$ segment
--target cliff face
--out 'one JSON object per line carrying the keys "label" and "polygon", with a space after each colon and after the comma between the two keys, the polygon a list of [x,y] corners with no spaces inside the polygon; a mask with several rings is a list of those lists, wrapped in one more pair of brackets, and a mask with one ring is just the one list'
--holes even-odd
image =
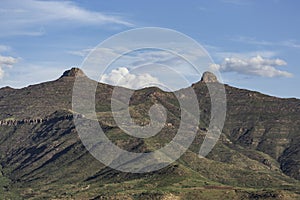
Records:
{"label": "cliff face", "polygon": [[[205,136],[210,117],[210,98],[206,84],[219,84],[214,75],[205,73],[201,81],[192,86],[198,97],[201,114],[199,130],[195,139],[189,150],[177,161],[170,166],[158,171],[144,174],[122,173],[106,167],[90,155],[85,149],[79,138],[73,123],[73,113],[71,109],[72,91],[75,76],[79,76],[89,82],[82,71],[73,69],[66,72],[57,80],[27,87],[22,89],[0,88],[0,155],[1,169],[0,184],[3,178],[3,187],[0,191],[4,195],[20,195],[24,198],[56,198],[99,199],[103,198],[136,199],[161,199],[169,197],[187,199],[202,199],[207,197],[223,199],[257,199],[256,197],[263,199],[274,198],[272,199],[296,198],[299,190],[300,151],[299,147],[300,139],[300,100],[275,98],[256,92],[225,86],[227,97],[227,114],[223,132],[217,144],[211,153],[204,160],[198,157],[199,148]],[[130,102],[130,113],[136,123],[143,125],[149,124],[148,111],[152,104],[158,102],[166,108],[168,116],[166,124],[160,133],[153,137],[146,139],[140,139],[129,136],[117,127],[110,110],[110,99],[113,90],[112,86],[98,83],[96,97],[96,111],[99,122],[109,139],[122,148],[135,152],[148,152],[160,148],[170,141],[177,132],[180,121],[180,108],[175,96],[171,93],[164,92],[157,88],[148,88],[135,91]],[[265,188],[271,188],[270,191],[260,191]],[[246,188],[252,188],[251,192]]]}

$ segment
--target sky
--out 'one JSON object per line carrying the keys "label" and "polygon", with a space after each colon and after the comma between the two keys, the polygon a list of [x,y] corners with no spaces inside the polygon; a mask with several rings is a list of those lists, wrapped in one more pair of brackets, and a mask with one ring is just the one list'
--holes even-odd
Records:
{"label": "sky", "polygon": [[[300,91],[298,87],[300,83],[300,2],[291,0],[218,0],[206,1],[190,0],[184,1],[168,0],[160,1],[156,0],[148,1],[134,0],[126,1],[114,0],[106,1],[102,0],[47,1],[26,0],[22,1],[8,0],[1,0],[0,5],[0,87],[8,86],[19,88],[46,81],[57,79],[65,70],[75,66],[80,67],[87,56],[94,47],[108,38],[123,31],[146,27],[160,27],[174,30],[184,34],[201,44],[214,62],[209,65],[210,69],[218,70],[223,82],[232,86],[258,91],[267,94],[280,97],[293,97],[300,98]],[[190,76],[192,72],[185,74],[186,70],[182,64],[164,51],[151,50],[134,52],[124,57],[123,62],[118,63],[103,75],[101,81],[112,84],[121,77],[126,77],[127,81],[119,82],[127,87],[136,88],[146,86],[151,83],[163,84],[163,79],[155,77],[156,65],[150,64],[145,67],[148,71],[142,70],[131,71],[125,58],[131,58],[131,63],[138,63],[137,55],[142,56],[145,62],[154,59],[155,63],[176,66],[178,71],[187,77],[189,83],[198,81],[201,76]],[[200,55],[192,50],[184,55],[190,57]],[[166,78],[171,82],[176,79],[171,75]],[[106,52],[113,53],[110,49],[106,48]]]}

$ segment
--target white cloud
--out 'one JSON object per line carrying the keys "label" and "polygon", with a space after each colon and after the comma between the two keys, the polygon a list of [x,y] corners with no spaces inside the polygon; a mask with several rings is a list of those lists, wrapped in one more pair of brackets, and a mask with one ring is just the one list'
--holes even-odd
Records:
{"label": "white cloud", "polygon": [[66,52],[72,55],[83,57],[87,56],[93,49],[94,48],[84,48],[86,49],[78,50],[68,51]]}
{"label": "white cloud", "polygon": [[226,3],[236,5],[238,6],[249,5],[252,3],[254,3],[248,0],[222,0],[223,3]]}
{"label": "white cloud", "polygon": [[0,45],[0,52],[7,52],[11,50],[11,47],[10,47],[6,45]]}
{"label": "white cloud", "polygon": [[285,40],[287,41],[282,41],[281,40],[280,45],[285,46],[291,48],[300,48],[300,43],[294,40]]}
{"label": "white cloud", "polygon": [[260,57],[270,58],[278,56],[279,52],[278,51],[270,50],[266,50],[250,51],[246,51],[242,52],[242,51],[239,52],[227,51],[220,47],[206,44],[205,47],[217,61],[222,61],[226,58],[231,57],[235,57],[239,58],[246,59],[250,57],[255,57],[258,55],[262,56]]}
{"label": "white cloud", "polygon": [[1,56],[0,54],[0,62],[3,66],[4,65],[10,66],[16,63],[17,61],[17,59],[10,56]]}
{"label": "white cloud", "polygon": [[2,79],[4,75],[4,72],[3,67],[12,67],[16,62],[17,64],[17,59],[9,56],[1,56],[0,54],[0,79]]}
{"label": "white cloud", "polygon": [[248,75],[252,75],[266,77],[292,77],[292,74],[286,71],[279,70],[274,67],[279,66],[283,66],[288,64],[284,60],[278,59],[267,59],[262,57],[258,55],[259,56],[252,57],[247,59],[243,58],[239,58],[235,57],[225,58],[222,64],[212,64],[211,67],[212,70],[219,70],[223,72],[235,72],[241,74]]}
{"label": "white cloud", "polygon": [[300,48],[300,44],[299,41],[294,40],[290,40],[276,41],[277,42],[273,41],[259,40],[257,39],[252,37],[248,37],[240,36],[238,37],[232,38],[233,41],[241,42],[243,43],[255,45],[264,46],[278,46],[292,48]]}
{"label": "white cloud", "polygon": [[246,59],[250,57],[256,57],[258,55],[262,56],[260,57],[270,58],[274,57],[278,55],[278,52],[274,51],[270,51],[265,50],[261,51],[256,51],[238,52],[229,52],[221,51],[214,53],[217,57],[223,60],[224,59],[230,57],[235,57],[239,58]]}
{"label": "white cloud", "polygon": [[145,87],[162,85],[158,79],[154,77],[147,73],[139,74],[134,74],[129,71],[126,67],[120,67],[120,68],[112,70],[109,74],[105,74],[101,77],[100,82],[106,83],[108,84],[122,86],[128,88],[135,89],[139,89]]}
{"label": "white cloud", "polygon": [[69,1],[47,1],[29,0],[25,1],[9,0],[1,1],[0,18],[1,18],[0,25],[2,27],[4,27],[0,34],[3,35],[42,35],[45,31],[44,26],[48,26],[50,24],[56,26],[62,25],[63,27],[70,28],[70,26],[65,26],[66,23],[73,26],[93,25],[98,26],[102,25],[111,24],[125,26],[134,26],[126,20],[124,20],[121,16],[106,14],[99,12],[88,10],[80,7],[74,3]]}

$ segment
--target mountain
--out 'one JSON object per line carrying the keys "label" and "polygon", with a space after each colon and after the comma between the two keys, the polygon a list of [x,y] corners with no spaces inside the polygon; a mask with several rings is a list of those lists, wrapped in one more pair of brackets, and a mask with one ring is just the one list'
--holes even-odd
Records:
{"label": "mountain", "polygon": [[[207,84],[220,84],[212,73],[204,73],[201,80],[191,86],[197,96],[201,112],[199,128],[196,137],[188,150],[174,163],[157,171],[139,174],[122,172],[107,167],[97,160],[86,150],[79,137],[74,124],[74,116],[79,115],[72,111],[72,94],[74,81],[76,76],[82,78],[88,84],[95,84],[93,80],[88,79],[80,69],[72,68],[56,80],[26,87],[21,89],[15,89],[7,87],[0,89],[0,192],[2,199],[166,199],[300,199],[300,100],[271,97],[257,92],[240,89],[225,85],[227,104],[227,109],[225,125],[221,136],[216,145],[206,158],[199,158],[198,153],[207,131],[210,117],[211,103]],[[107,137],[122,149],[134,152],[150,152],[160,148],[172,140],[176,134],[180,123],[180,109],[179,104],[174,94],[154,87],[134,91],[130,101],[130,114],[136,123],[142,125],[149,123],[148,111],[153,104],[158,102],[166,108],[167,116],[167,125],[155,136],[144,139],[137,138],[127,135],[116,125],[111,110],[111,97],[115,87],[97,82],[98,86],[95,96],[97,118]]]}

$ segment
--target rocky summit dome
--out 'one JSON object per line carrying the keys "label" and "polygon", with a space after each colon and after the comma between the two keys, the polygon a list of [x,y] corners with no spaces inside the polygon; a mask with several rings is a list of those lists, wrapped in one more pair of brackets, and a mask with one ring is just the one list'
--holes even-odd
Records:
{"label": "rocky summit dome", "polygon": [[217,78],[212,72],[207,71],[203,73],[201,80],[201,82],[210,83],[218,83],[218,79]]}
{"label": "rocky summit dome", "polygon": [[68,77],[86,77],[86,76],[82,70],[78,68],[74,68],[76,67],[72,68],[69,70],[65,71],[61,77],[59,78]]}

